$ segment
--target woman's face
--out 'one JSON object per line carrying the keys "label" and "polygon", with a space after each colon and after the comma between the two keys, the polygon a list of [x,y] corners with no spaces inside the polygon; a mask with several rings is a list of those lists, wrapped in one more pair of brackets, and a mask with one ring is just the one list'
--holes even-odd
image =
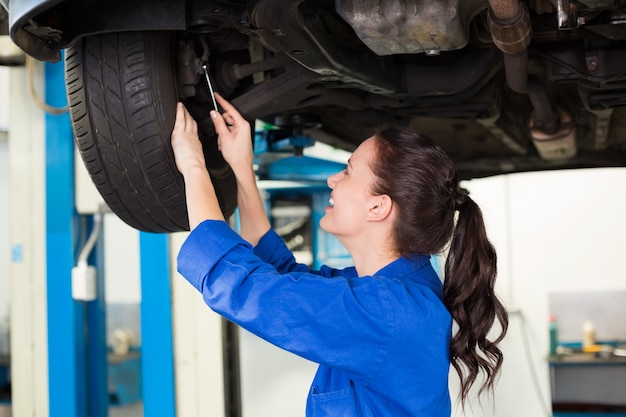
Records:
{"label": "woman's face", "polygon": [[320,228],[340,238],[357,235],[365,224],[372,196],[370,191],[375,180],[375,176],[370,167],[370,163],[376,155],[375,138],[369,138],[360,145],[351,156],[345,170],[333,175],[328,178],[327,183],[331,190],[331,197],[325,213],[320,222]]}

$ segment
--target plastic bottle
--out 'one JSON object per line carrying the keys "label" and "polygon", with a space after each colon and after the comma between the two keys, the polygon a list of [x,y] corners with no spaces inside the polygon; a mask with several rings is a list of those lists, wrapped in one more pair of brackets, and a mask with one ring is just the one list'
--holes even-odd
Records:
{"label": "plastic bottle", "polygon": [[595,337],[595,328],[592,321],[586,320],[583,324],[583,333],[582,344],[583,350],[592,346],[596,344]]}
{"label": "plastic bottle", "polygon": [[551,313],[549,321],[549,329],[550,351],[550,355],[557,355],[558,337],[558,324],[555,315]]}

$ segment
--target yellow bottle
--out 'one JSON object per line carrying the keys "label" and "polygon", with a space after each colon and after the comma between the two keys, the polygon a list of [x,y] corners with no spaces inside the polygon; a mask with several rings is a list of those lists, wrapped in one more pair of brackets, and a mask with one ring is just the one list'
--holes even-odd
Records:
{"label": "yellow bottle", "polygon": [[595,337],[595,328],[592,321],[586,320],[583,324],[583,330],[582,347],[585,352],[593,351],[596,344]]}

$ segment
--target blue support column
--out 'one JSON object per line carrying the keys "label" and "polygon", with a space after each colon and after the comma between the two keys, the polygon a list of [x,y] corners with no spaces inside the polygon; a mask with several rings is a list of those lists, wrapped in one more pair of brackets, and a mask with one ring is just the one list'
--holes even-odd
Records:
{"label": "blue support column", "polygon": [[[87,342],[88,350],[87,354],[88,372],[87,376],[89,393],[88,417],[108,417],[109,405],[108,364],[108,351],[106,337],[106,305],[104,271],[104,237],[102,232],[89,258],[89,264],[97,267],[97,299],[86,303],[87,317]],[[90,220],[89,232],[94,228]]]}
{"label": "blue support column", "polygon": [[[104,287],[101,270],[99,276],[98,299],[92,302],[77,302],[72,298],[71,283],[71,272],[77,256],[81,222],[75,210],[74,175],[74,141],[68,112],[61,115],[46,114],[46,261],[47,283],[48,348],[49,417],[103,417],[108,415],[108,394],[105,331]],[[53,107],[64,107],[66,103],[63,63],[53,64],[45,63],[45,101]]]}
{"label": "blue support column", "polygon": [[[46,115],[46,246],[48,341],[49,414],[52,417],[70,417],[87,415],[87,401],[86,348],[84,338],[85,314],[84,308],[73,300],[71,294],[71,272],[74,262],[76,235],[79,229],[74,207],[73,137],[68,113],[60,115]],[[45,63],[45,99],[50,105],[61,107],[66,106],[63,76],[63,64],[51,64]]]}
{"label": "blue support column", "polygon": [[140,232],[141,305],[141,360],[144,415],[148,417],[175,417],[175,402],[172,329],[169,248],[168,235]]}

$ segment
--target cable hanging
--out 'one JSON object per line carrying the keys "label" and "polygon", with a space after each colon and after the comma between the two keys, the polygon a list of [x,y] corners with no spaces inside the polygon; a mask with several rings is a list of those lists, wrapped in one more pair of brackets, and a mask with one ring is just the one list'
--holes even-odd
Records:
{"label": "cable hanging", "polygon": [[34,83],[34,62],[37,61],[33,58],[28,56],[27,55],[26,60],[27,84],[28,92],[30,96],[37,106],[44,111],[51,114],[55,115],[59,115],[64,113],[69,110],[69,106],[59,107],[55,107],[48,104],[41,98],[35,90]]}

